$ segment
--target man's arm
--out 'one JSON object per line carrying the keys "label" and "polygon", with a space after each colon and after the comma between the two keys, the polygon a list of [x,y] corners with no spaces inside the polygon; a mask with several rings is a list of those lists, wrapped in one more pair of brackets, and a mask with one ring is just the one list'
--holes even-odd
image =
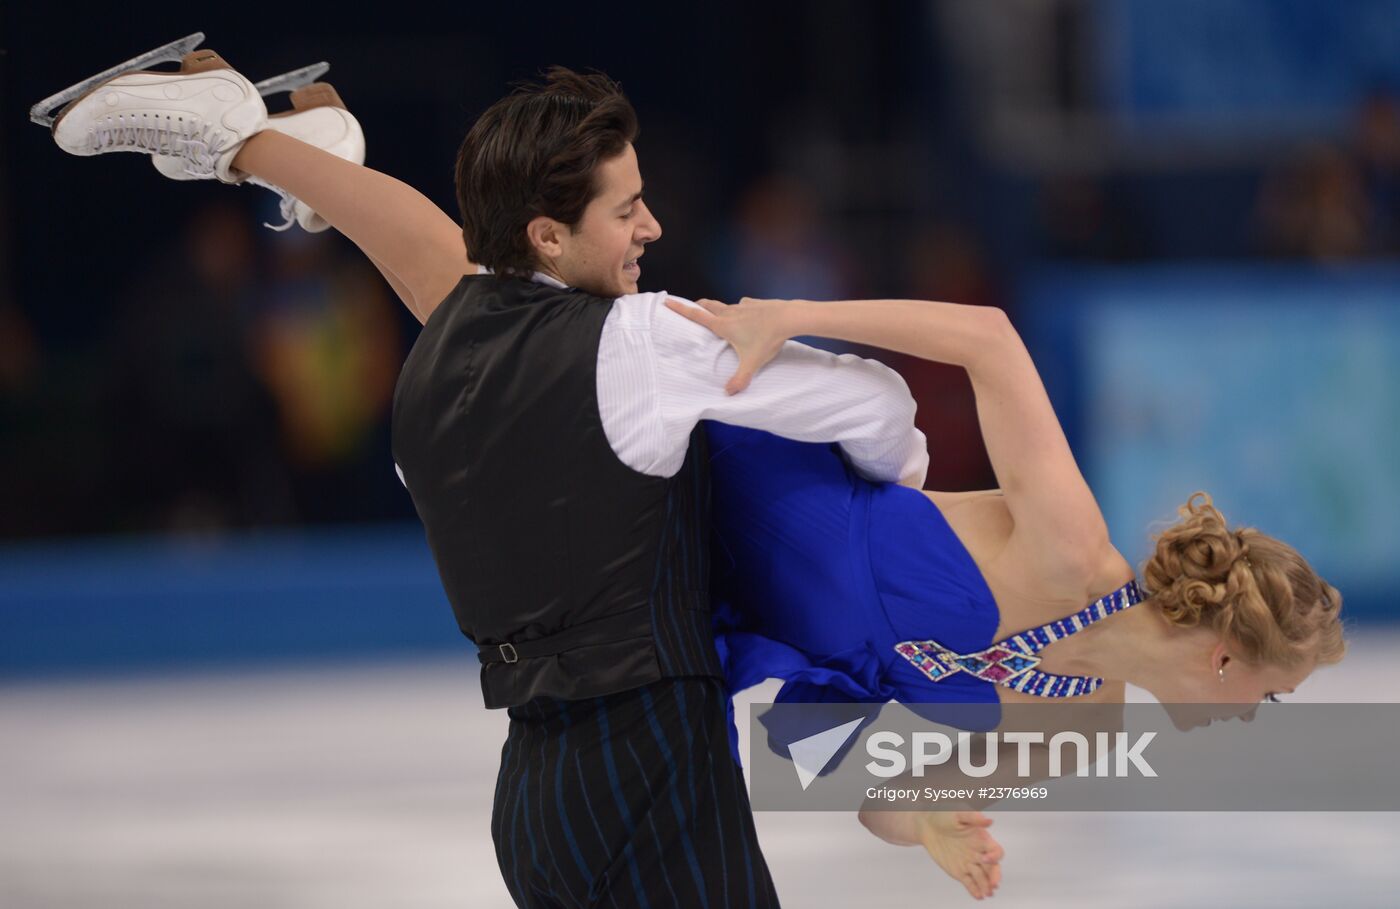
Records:
{"label": "man's arm", "polygon": [[681,446],[696,422],[706,419],[762,430],[799,441],[837,442],[859,472],[871,479],[922,488],[928,468],[927,439],[913,426],[916,404],[903,379],[893,370],[877,362],[848,354],[837,355],[795,342],[787,341],[742,394],[729,395],[724,386],[738,365],[738,357],[728,343],[702,327],[654,303],[649,339],[654,346],[656,390],[667,435]]}

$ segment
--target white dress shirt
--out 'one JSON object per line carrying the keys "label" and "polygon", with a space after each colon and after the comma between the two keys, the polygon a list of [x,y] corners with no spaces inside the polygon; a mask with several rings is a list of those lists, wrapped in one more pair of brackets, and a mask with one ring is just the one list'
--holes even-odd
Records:
{"label": "white dress shirt", "polygon": [[[625,295],[616,299],[601,331],[596,372],[597,394],[602,428],[611,447],[622,463],[643,474],[669,478],[681,469],[695,424],[704,419],[763,430],[798,441],[837,442],[857,470],[868,479],[923,487],[929,463],[925,436],[914,427],[915,402],[902,376],[881,363],[849,354],[838,355],[791,341],[754,376],[746,390],[731,396],[723,388],[738,367],[738,357],[728,343],[705,328],[665,308],[667,298],[692,306],[694,302],[662,292]],[[533,280],[566,290],[555,278],[536,272]]]}

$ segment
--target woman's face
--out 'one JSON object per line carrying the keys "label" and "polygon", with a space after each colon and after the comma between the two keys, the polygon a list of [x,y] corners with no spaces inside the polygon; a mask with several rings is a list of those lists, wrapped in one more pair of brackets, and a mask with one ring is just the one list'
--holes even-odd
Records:
{"label": "woman's face", "polygon": [[1313,671],[1316,662],[1310,661],[1298,667],[1287,668],[1271,664],[1251,665],[1232,655],[1225,644],[1219,643],[1210,652],[1209,659],[1183,670],[1167,687],[1171,690],[1153,692],[1163,704],[1177,728],[1183,730],[1209,725],[1213,722],[1237,718],[1252,722],[1258,703],[1275,698],[1282,699],[1293,692]]}

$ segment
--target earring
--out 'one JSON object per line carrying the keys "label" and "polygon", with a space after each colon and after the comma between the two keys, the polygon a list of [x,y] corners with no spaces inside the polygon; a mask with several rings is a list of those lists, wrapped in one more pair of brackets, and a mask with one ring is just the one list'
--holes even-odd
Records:
{"label": "earring", "polygon": [[1223,666],[1218,669],[1220,682],[1223,684],[1225,680],[1224,677],[1224,671]]}

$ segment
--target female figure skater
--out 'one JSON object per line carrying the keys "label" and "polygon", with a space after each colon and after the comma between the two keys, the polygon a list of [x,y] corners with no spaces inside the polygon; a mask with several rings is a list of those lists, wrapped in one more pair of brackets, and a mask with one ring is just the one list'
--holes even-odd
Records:
{"label": "female figure skater", "polygon": [[[1291,546],[1251,528],[1230,529],[1207,495],[1197,492],[1180,510],[1181,521],[1159,534],[1138,586],[1132,567],[1109,540],[1106,523],[1077,465],[1028,352],[1003,312],[993,308],[915,301],[801,302],[746,299],[737,304],[666,305],[731,342],[741,361],[728,389],[736,394],[786,340],[801,335],[831,337],[963,366],[972,380],[984,441],[1001,489],[951,494],[868,482],[851,472],[831,446],[787,440],[751,429],[708,423],[712,470],[717,641],[732,693],[773,676],[785,680],[777,701],[1032,704],[1050,696],[1121,705],[1126,682],[1151,691],[1181,729],[1232,716],[1250,718],[1258,702],[1292,691],[1318,666],[1342,659],[1341,597]],[[981,812],[861,812],[861,821],[890,843],[921,846],[978,899],[993,893],[1000,879],[1000,851]]]}

